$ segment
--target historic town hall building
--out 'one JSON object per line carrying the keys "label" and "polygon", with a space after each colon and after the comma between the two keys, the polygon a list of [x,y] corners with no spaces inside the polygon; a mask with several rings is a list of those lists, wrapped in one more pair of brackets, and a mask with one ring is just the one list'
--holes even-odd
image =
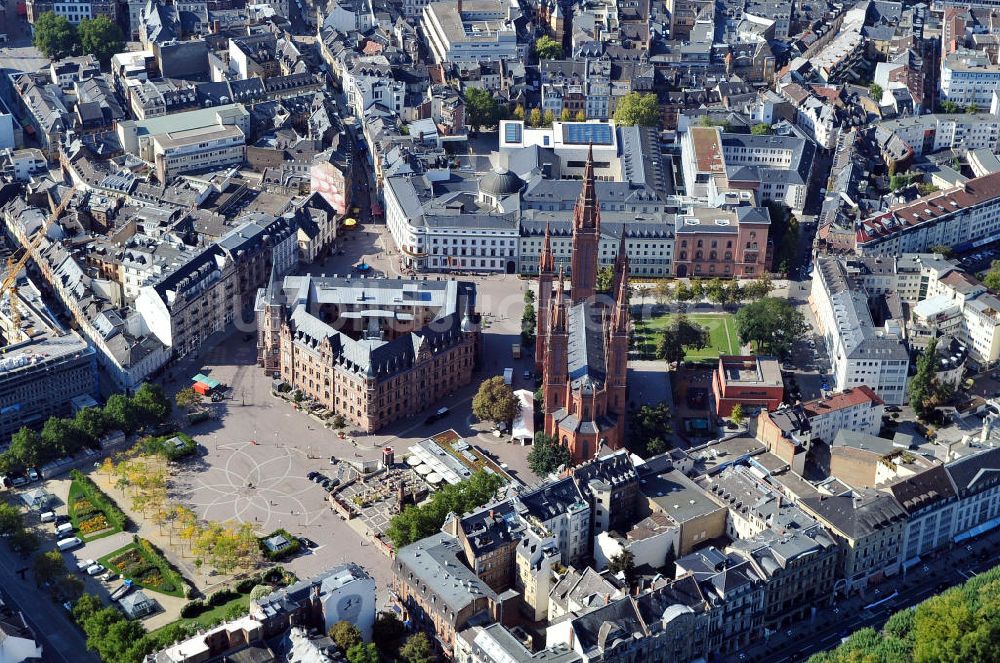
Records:
{"label": "historic town hall building", "polygon": [[582,189],[573,214],[571,265],[571,288],[566,294],[562,269],[556,276],[549,236],[547,232],[539,261],[539,294],[537,322],[536,361],[543,376],[545,433],[556,437],[571,450],[574,464],[594,457],[601,445],[615,449],[623,446],[625,413],[629,323],[628,282],[629,264],[623,241],[615,264],[613,285],[610,295],[597,292],[598,255],[600,239],[600,212],[595,190],[593,155],[591,150],[585,168]]}

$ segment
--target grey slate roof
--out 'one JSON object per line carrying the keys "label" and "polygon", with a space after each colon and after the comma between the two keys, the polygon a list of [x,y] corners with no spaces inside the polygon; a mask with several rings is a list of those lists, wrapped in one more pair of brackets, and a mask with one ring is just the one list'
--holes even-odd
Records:
{"label": "grey slate roof", "polygon": [[946,467],[956,487],[961,498],[977,494],[994,486],[1000,481],[1000,448],[990,448],[976,454],[963,457],[950,463]]}
{"label": "grey slate roof", "polygon": [[572,479],[567,477],[544,485],[534,490],[520,495],[520,500],[531,514],[545,522],[565,513],[574,505],[583,503],[583,498]]}
{"label": "grey slate roof", "polygon": [[596,390],[602,387],[606,378],[606,353],[602,319],[604,309],[589,301],[572,306],[569,311],[568,358],[568,375],[574,390],[588,385]]}
{"label": "grey slate roof", "polygon": [[445,533],[440,533],[398,550],[396,559],[413,573],[414,579],[411,583],[421,582],[452,611],[458,613],[478,598],[485,596],[495,601],[497,597],[494,591],[461,561],[463,553],[461,546],[455,538]]}
{"label": "grey slate roof", "polygon": [[858,499],[850,493],[833,496],[821,496],[804,498],[801,503],[811,511],[815,513],[844,536],[857,540],[869,535],[880,529],[887,527],[907,517],[906,513],[891,496],[867,491],[858,491]]}
{"label": "grey slate roof", "polygon": [[957,498],[957,494],[953,485],[949,474],[943,465],[938,465],[917,474],[900,479],[886,486],[885,490],[891,493],[898,503],[910,514]]}

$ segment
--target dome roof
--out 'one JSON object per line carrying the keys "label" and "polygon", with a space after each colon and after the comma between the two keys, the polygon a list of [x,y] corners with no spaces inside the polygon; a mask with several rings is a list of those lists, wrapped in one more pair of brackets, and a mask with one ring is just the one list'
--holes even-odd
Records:
{"label": "dome roof", "polygon": [[506,170],[503,171],[493,170],[482,176],[479,187],[481,192],[492,196],[496,198],[501,198],[520,191],[524,184],[523,180],[515,174]]}

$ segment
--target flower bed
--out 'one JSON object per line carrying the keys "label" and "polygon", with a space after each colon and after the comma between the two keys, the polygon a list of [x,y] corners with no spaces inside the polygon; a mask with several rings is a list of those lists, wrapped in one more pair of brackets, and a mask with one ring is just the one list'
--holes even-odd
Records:
{"label": "flower bed", "polygon": [[82,534],[86,536],[98,533],[110,528],[110,526],[104,514],[99,513],[86,519],[80,521],[79,530]]}
{"label": "flower bed", "polygon": [[156,549],[145,539],[135,537],[134,542],[98,560],[108,568],[121,574],[123,578],[131,579],[135,584],[147,589],[180,598],[184,597],[184,583],[183,578]]}
{"label": "flower bed", "polygon": [[112,500],[106,495],[88,478],[75,469],[71,474],[72,480],[67,501],[70,520],[80,536],[85,542],[120,532],[128,526],[128,519]]}

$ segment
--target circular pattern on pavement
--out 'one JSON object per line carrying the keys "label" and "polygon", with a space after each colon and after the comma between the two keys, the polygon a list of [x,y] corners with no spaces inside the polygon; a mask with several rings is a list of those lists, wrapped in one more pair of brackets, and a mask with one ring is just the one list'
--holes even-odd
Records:
{"label": "circular pattern on pavement", "polygon": [[262,532],[268,532],[280,526],[289,529],[292,525],[309,526],[328,509],[323,489],[299,474],[301,470],[293,460],[293,450],[286,447],[250,441],[240,445],[219,445],[216,451],[227,454],[224,462],[192,473],[185,477],[190,495],[184,501],[206,520],[249,522]]}

